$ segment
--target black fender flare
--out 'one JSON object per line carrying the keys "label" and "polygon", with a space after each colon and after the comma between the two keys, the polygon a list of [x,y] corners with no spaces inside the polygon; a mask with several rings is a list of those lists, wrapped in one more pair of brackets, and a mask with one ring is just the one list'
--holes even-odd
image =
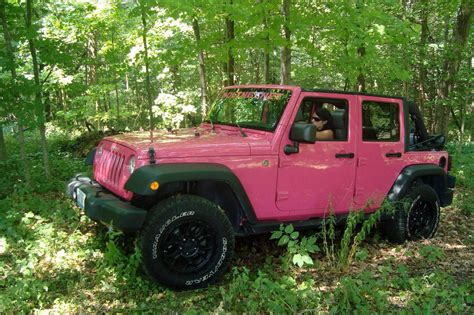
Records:
{"label": "black fender flare", "polygon": [[84,164],[92,166],[95,156],[97,147],[94,147],[87,155],[84,161]]}
{"label": "black fender flare", "polygon": [[246,192],[237,176],[227,167],[221,164],[209,163],[172,163],[168,164],[154,164],[141,167],[134,171],[128,180],[125,184],[124,188],[138,195],[147,196],[153,196],[156,192],[149,187],[152,182],[157,181],[160,186],[169,183],[177,182],[211,180],[225,183],[230,186],[241,206],[242,210],[251,224],[257,222],[253,207],[248,197]]}
{"label": "black fender flare", "polygon": [[447,174],[444,169],[437,165],[433,164],[419,164],[405,167],[400,173],[390,190],[386,198],[391,202],[399,200],[405,196],[408,190],[411,186],[415,179],[426,176],[439,176],[443,179],[441,181],[436,183],[436,190],[440,199],[442,207],[444,203],[443,197],[444,199],[444,194],[448,189],[447,178]]}

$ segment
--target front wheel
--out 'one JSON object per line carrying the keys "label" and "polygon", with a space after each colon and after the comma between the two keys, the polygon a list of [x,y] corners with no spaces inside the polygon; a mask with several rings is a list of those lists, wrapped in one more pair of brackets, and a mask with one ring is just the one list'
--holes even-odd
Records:
{"label": "front wheel", "polygon": [[440,207],[437,194],[431,186],[424,185],[414,187],[400,203],[399,208],[390,219],[386,220],[383,224],[384,231],[389,241],[396,243],[402,243],[408,240],[416,240],[432,238],[436,232],[439,224],[440,212]]}
{"label": "front wheel", "polygon": [[201,197],[190,195],[183,195],[167,199],[159,203],[151,210],[150,215],[140,233],[139,240],[142,256],[142,263],[145,271],[152,279],[165,286],[175,289],[183,290],[203,287],[217,280],[228,267],[232,258],[234,249],[234,233],[231,225],[225,214],[213,203]]}

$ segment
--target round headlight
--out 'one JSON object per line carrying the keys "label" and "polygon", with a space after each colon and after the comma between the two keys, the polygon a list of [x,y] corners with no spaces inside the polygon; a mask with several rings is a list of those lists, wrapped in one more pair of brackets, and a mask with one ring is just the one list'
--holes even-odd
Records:
{"label": "round headlight", "polygon": [[132,156],[129,161],[129,163],[128,168],[130,173],[134,173],[133,172],[135,169],[136,161],[135,156]]}

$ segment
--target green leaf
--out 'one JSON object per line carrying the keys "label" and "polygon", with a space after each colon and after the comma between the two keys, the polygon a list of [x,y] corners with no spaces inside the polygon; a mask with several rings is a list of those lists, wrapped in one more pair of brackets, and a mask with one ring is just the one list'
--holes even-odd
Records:
{"label": "green leaf", "polygon": [[271,236],[270,238],[271,240],[274,239],[280,239],[283,234],[283,232],[281,231],[274,231]]}
{"label": "green leaf", "polygon": [[363,261],[367,259],[368,255],[368,251],[365,249],[364,248],[357,250],[357,251],[355,255],[355,258],[359,261]]}
{"label": "green leaf", "polygon": [[318,246],[315,244],[307,244],[309,245],[305,245],[307,246],[305,247],[308,252],[312,253],[319,252],[320,250],[319,246]]}
{"label": "green leaf", "polygon": [[285,229],[285,233],[290,234],[294,231],[294,229],[293,225],[290,224],[286,226]]}
{"label": "green leaf", "polygon": [[302,267],[304,265],[304,261],[302,256],[300,255],[302,254],[297,254],[293,256],[293,260],[292,261],[294,265],[299,265],[297,266]]}
{"label": "green leaf", "polygon": [[296,232],[291,233],[290,237],[295,240],[299,237],[299,232],[295,231]]}
{"label": "green leaf", "polygon": [[289,239],[290,238],[286,235],[283,235],[280,239],[278,243],[279,246],[282,246],[288,243]]}
{"label": "green leaf", "polygon": [[305,264],[306,263],[308,265],[313,265],[314,263],[312,259],[309,255],[303,255],[302,258]]}

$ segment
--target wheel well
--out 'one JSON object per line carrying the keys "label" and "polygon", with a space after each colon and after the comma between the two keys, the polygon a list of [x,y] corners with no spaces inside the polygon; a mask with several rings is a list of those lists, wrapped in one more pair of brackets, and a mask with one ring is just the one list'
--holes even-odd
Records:
{"label": "wheel well", "polygon": [[446,187],[445,186],[445,179],[440,175],[426,175],[415,178],[413,181],[411,186],[416,185],[424,184],[430,186],[435,190],[437,194],[439,199],[441,199],[444,191],[445,191]]}
{"label": "wheel well", "polygon": [[242,207],[235,194],[231,187],[227,184],[223,182],[213,181],[200,181],[196,183],[196,189],[195,194],[205,198],[219,205],[229,219],[234,229],[235,230],[239,229],[241,221],[243,217],[243,211]]}
{"label": "wheel well", "polygon": [[152,196],[138,196],[133,200],[133,204],[138,205],[143,208],[149,209],[158,202],[177,194],[188,194],[200,196],[218,205],[225,213],[236,232],[240,227],[241,222],[244,217],[244,213],[242,207],[230,185],[224,182],[203,180],[204,181],[183,181],[168,183],[161,186],[156,194]]}

